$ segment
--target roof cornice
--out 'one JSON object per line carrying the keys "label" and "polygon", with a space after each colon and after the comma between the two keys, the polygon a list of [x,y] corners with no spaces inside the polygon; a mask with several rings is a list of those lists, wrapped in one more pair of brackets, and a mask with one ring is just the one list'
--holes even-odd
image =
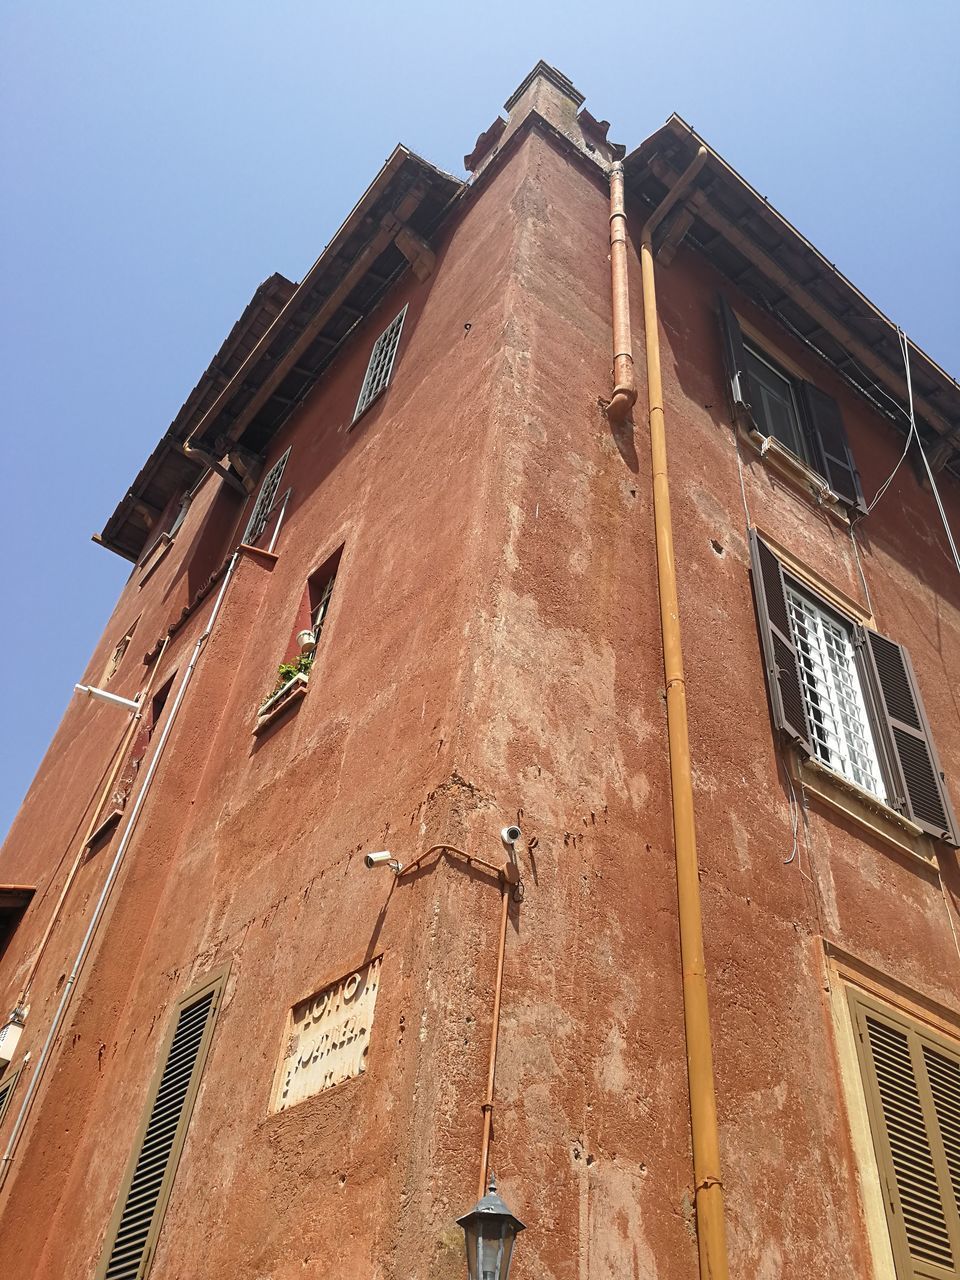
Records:
{"label": "roof cornice", "polygon": [[[709,157],[677,216],[686,219],[685,235],[710,262],[764,309],[832,365],[841,376],[905,429],[907,394],[898,327],[680,117],[676,115],[641,144],[624,162],[628,191],[644,205],[655,205],[702,145]],[[960,459],[960,385],[912,341],[908,342],[918,427],[933,448],[932,459],[938,467],[949,465],[956,473]]]}

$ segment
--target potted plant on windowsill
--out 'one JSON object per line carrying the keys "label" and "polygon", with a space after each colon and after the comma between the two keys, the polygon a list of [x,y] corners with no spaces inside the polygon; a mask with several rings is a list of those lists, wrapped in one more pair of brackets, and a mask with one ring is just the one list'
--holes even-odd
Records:
{"label": "potted plant on windowsill", "polygon": [[305,694],[310,670],[314,660],[314,652],[303,652],[293,661],[279,664],[277,671],[277,681],[273,690],[258,709],[256,730],[263,729]]}

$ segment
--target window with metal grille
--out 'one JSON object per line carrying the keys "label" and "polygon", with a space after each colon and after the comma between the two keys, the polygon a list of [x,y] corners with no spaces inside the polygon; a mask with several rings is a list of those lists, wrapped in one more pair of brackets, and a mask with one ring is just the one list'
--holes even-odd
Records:
{"label": "window with metal grille", "polygon": [[815,753],[821,762],[886,802],[887,790],[882,774],[856,662],[851,628],[788,582],[786,592],[789,616],[795,642],[808,721]]}
{"label": "window with metal grille", "polygon": [[154,1079],[136,1147],[108,1232],[97,1280],[142,1280],[149,1268],[179,1159],[208,1048],[223,983],[222,974],[181,1000],[162,1054],[161,1065]]}
{"label": "window with metal grille", "polygon": [[20,1072],[21,1067],[19,1067],[0,1082],[0,1124],[2,1122],[10,1103]]}
{"label": "window with metal grille", "polygon": [[241,540],[244,544],[255,545],[265,528],[278,497],[280,483],[290,454],[290,447],[267,473],[261,486],[260,491]]}
{"label": "window with metal grille", "polygon": [[391,377],[407,307],[402,310],[379,336],[373,346],[353,418],[354,423],[361,415],[386,388]]}
{"label": "window with metal grille", "polygon": [[772,548],[752,528],[749,533],[752,580],[774,724],[806,756],[811,757],[904,815],[929,834],[957,845],[960,835],[912,664],[905,647],[846,616],[787,569]]}
{"label": "window with metal grille", "polygon": [[884,1203],[898,1280],[960,1279],[960,1042],[951,1041],[901,1013],[851,988],[849,995],[873,1143],[884,1193]]}

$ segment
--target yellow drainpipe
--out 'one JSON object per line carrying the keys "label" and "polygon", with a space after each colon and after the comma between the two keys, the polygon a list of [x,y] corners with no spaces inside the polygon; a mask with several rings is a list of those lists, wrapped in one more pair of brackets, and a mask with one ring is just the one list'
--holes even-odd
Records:
{"label": "yellow drainpipe", "polygon": [[[708,157],[703,147],[643,226],[640,247],[653,496],[662,641],[663,648],[682,969],[682,985],[694,1169],[696,1214],[701,1280],[729,1280],[714,1079],[693,802],[693,790],[667,463],[652,234],[698,173]],[[617,164],[611,177],[611,228],[615,212],[623,214],[623,168]],[[618,299],[626,290],[613,293]]]}

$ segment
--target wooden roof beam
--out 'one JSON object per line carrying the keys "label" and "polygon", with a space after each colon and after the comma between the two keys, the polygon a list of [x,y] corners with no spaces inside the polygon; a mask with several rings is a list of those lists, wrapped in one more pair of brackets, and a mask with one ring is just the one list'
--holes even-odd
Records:
{"label": "wooden roof beam", "polygon": [[[395,239],[398,232],[419,206],[426,192],[423,182],[416,182],[393,210],[382,218],[377,232],[353,262],[343,277],[287,350],[275,363],[257,391],[229,427],[227,433],[231,439],[239,439],[246,428],[269,398],[273,390],[298,361],[303,353],[344,302],[371,265]],[[231,388],[229,384],[192,434],[199,437],[208,421],[213,421],[229,400]],[[248,365],[251,369],[260,352],[256,348],[248,359]],[[271,331],[260,342],[268,346]],[[288,307],[297,303],[295,294]],[[276,323],[282,322],[282,315]]]}

